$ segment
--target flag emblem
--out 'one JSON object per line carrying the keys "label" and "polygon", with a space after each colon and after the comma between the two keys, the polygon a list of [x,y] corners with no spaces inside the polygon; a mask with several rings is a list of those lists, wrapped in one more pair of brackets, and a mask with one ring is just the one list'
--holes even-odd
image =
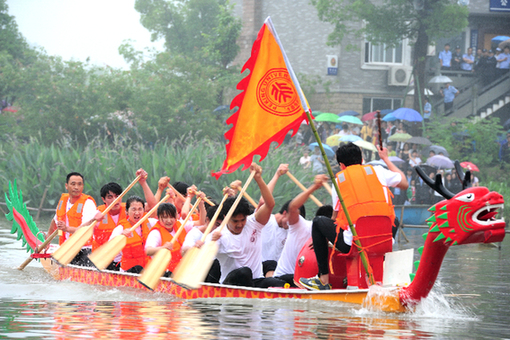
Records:
{"label": "flag emblem", "polygon": [[288,72],[285,68],[275,68],[269,70],[260,80],[257,87],[257,98],[259,105],[273,115],[282,116],[289,116],[300,112],[302,109],[299,97],[294,88],[292,81]]}

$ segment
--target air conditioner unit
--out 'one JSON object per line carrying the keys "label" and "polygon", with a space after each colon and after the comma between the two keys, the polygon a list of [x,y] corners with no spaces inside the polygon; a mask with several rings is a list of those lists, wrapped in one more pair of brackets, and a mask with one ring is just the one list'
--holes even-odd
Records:
{"label": "air conditioner unit", "polygon": [[389,68],[388,77],[388,85],[393,86],[407,86],[409,83],[412,73],[412,67],[406,66],[395,66]]}

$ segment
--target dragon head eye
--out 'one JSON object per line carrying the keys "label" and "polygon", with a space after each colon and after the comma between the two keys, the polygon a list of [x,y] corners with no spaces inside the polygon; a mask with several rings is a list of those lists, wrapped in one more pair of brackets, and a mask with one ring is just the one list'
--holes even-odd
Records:
{"label": "dragon head eye", "polygon": [[456,198],[457,200],[465,202],[472,202],[475,198],[475,197],[474,193],[469,193],[460,196]]}

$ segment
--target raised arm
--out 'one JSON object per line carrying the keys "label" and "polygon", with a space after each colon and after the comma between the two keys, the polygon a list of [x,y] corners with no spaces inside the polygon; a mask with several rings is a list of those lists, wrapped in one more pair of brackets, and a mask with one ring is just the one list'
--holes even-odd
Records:
{"label": "raised arm", "polygon": [[402,171],[390,161],[388,156],[388,152],[386,148],[381,149],[379,145],[377,145],[377,147],[380,159],[384,161],[386,164],[389,170],[400,174],[402,179],[401,180],[397,187],[401,189],[405,190],[407,189],[409,185],[406,177]]}
{"label": "raised arm", "polygon": [[141,186],[144,193],[145,199],[147,203],[149,209],[152,209],[157,203],[156,199],[153,193],[148,185],[146,181],[148,175],[146,171],[142,169],[138,169],[136,173],[137,176],[141,175],[139,182]]}
{"label": "raised arm", "polygon": [[296,224],[299,220],[300,211],[300,207],[305,204],[308,199],[312,193],[322,187],[324,183],[328,183],[329,176],[322,174],[315,176],[314,183],[304,191],[299,194],[289,203],[288,210],[288,224],[292,225]]}
{"label": "raised arm", "polygon": [[164,176],[160,178],[158,182],[158,187],[157,191],[155,195],[155,199],[158,203],[162,196],[162,194],[168,187],[168,185],[170,181],[170,177],[166,176]]}
{"label": "raised arm", "polygon": [[255,217],[258,222],[265,225],[268,222],[275,204],[275,202],[271,192],[262,177],[262,168],[255,163],[250,166],[250,171],[255,171],[256,173],[254,179],[259,187],[261,193],[262,199],[265,202],[255,211]]}

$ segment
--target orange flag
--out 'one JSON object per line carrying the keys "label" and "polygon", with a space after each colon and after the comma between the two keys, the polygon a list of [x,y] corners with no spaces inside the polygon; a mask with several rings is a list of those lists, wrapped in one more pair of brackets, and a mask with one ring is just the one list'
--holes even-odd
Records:
{"label": "orange flag", "polygon": [[252,162],[253,157],[257,154],[261,156],[261,162],[265,157],[272,142],[282,143],[289,130],[293,130],[292,136],[296,134],[302,121],[307,119],[305,111],[309,110],[306,100],[280,42],[270,18],[268,16],[258,34],[252,48],[251,56],[243,67],[241,73],[249,68],[250,74],[238,83],[237,89],[244,91],[233,99],[230,108],[238,107],[238,111],[226,120],[227,124],[233,124],[232,128],[225,133],[225,138],[230,141],[226,146],[227,156],[220,171],[211,174],[217,178],[224,174],[233,172],[243,164],[243,170],[248,168]]}

